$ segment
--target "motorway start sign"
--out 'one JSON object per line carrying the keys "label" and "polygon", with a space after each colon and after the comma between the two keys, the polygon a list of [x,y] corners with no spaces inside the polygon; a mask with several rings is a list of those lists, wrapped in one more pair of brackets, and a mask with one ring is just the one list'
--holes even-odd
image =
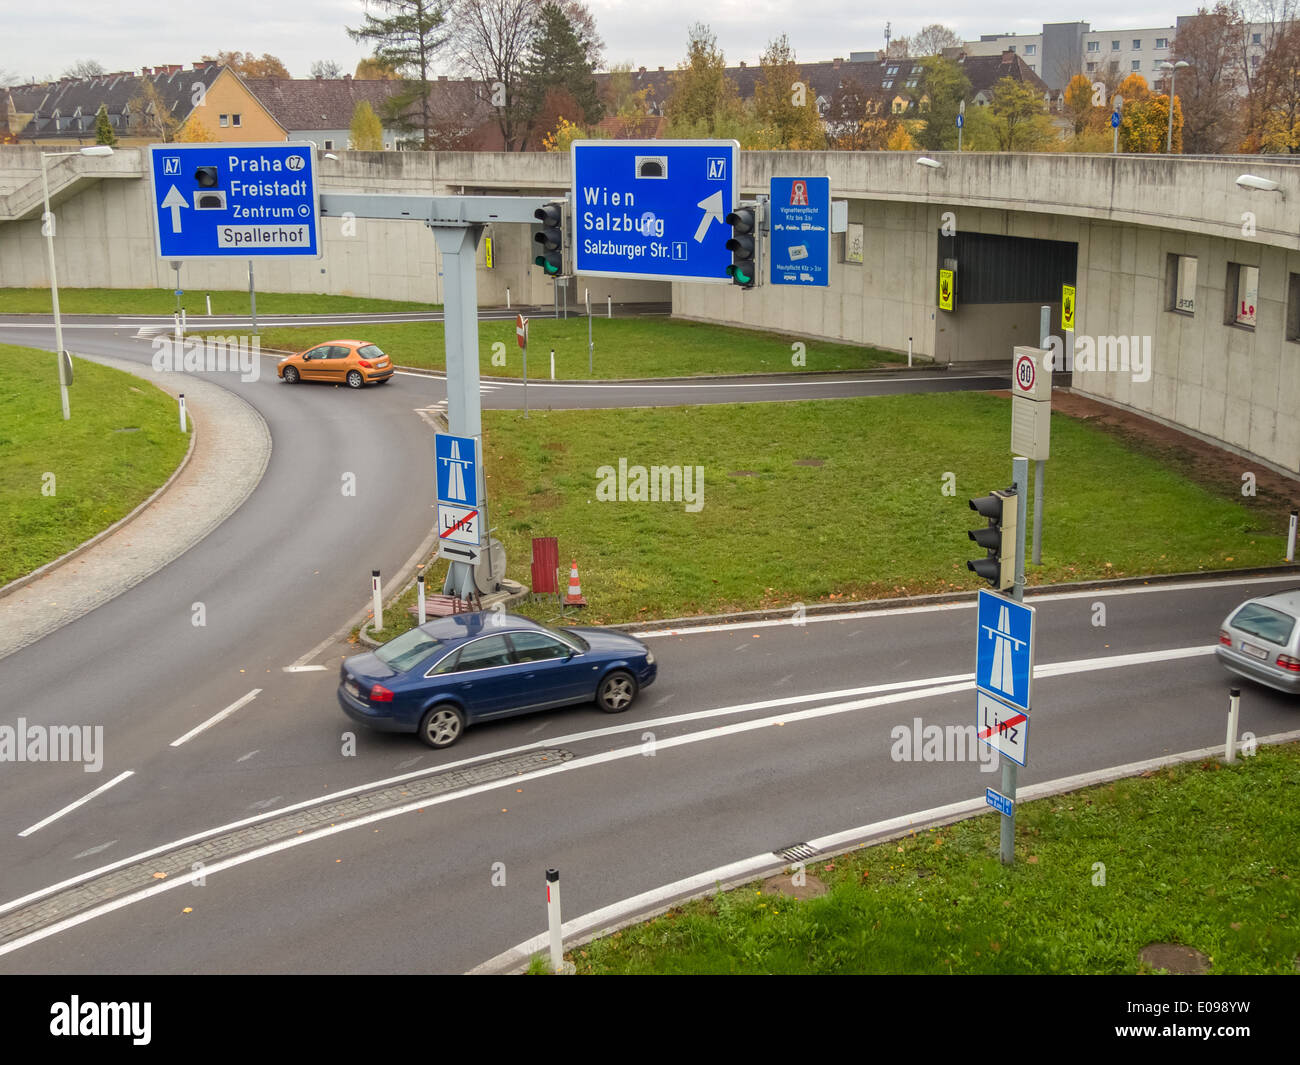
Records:
{"label": "motorway start sign", "polygon": [[770,282],[775,285],[786,284],[829,286],[830,242],[829,238],[831,207],[829,177],[787,178],[774,177],[770,181]]}
{"label": "motorway start sign", "polygon": [[978,690],[1025,712],[1030,709],[1030,702],[1034,647],[1033,643],[1035,614],[1034,608],[982,589],[978,597],[976,685]]}
{"label": "motorway start sign", "polygon": [[170,260],[317,257],[321,254],[314,148],[310,143],[281,142],[260,144],[176,143],[150,146],[150,169],[159,257]]}
{"label": "motorway start sign", "polygon": [[474,508],[479,504],[478,487],[478,439],[474,437],[464,437],[443,433],[435,433],[436,496],[438,503],[465,508]]}
{"label": "motorway start sign", "polygon": [[594,276],[732,283],[725,270],[732,260],[725,243],[732,233],[724,220],[737,204],[737,164],[739,145],[736,141],[653,140],[649,141],[575,141],[572,146],[574,197],[572,203],[574,272]]}

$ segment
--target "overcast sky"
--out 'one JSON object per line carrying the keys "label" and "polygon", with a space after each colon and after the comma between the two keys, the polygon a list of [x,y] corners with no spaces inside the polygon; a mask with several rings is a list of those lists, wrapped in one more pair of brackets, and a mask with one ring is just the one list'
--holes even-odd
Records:
{"label": "overcast sky", "polygon": [[[269,52],[281,58],[294,77],[306,77],[313,60],[331,58],[350,72],[367,50],[350,40],[344,28],[361,24],[362,0],[225,0],[218,4],[188,0],[49,0],[44,5],[5,0],[4,33],[0,43],[0,71],[20,78],[58,76],[76,59],[97,59],[109,72],[193,61],[218,50]],[[769,39],[787,33],[800,61],[818,61],[883,47],[885,23],[891,21],[893,37],[912,35],[923,26],[939,21],[969,40],[987,33],[1039,33],[1044,13],[1027,16],[1023,5],[1003,0],[940,3],[924,0],[921,10],[900,14],[894,5],[865,6],[858,0],[652,0],[588,0],[606,44],[606,63],[626,61],[638,66],[674,68],[684,55],[689,24],[700,19],[711,26],[729,63],[755,62]],[[1173,26],[1176,15],[1193,13],[1196,3],[1179,6],[1099,0],[1077,15],[1099,30]],[[1058,11],[1045,14],[1051,21],[1064,21],[1072,15]]]}

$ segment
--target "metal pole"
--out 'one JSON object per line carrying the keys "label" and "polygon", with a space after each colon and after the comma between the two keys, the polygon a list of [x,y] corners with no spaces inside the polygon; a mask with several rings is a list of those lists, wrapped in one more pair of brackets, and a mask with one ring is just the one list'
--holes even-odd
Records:
{"label": "metal pole", "polygon": [[1286,558],[1286,562],[1294,562],[1297,534],[1297,528],[1298,512],[1294,509],[1290,514]]}
{"label": "metal pole", "polygon": [[589,288],[585,290],[585,300],[588,323],[589,374],[590,378],[593,374],[593,356],[594,348],[592,336],[592,319],[590,297],[590,293]]}
{"label": "metal pole", "polygon": [[249,288],[252,331],[256,335],[258,332],[254,275],[254,264],[253,260],[249,260],[248,266]]}
{"label": "metal pole", "polygon": [[1169,93],[1168,122],[1166,154],[1171,154],[1172,150],[1172,130],[1174,95],[1174,88],[1176,71],[1170,69],[1170,89]]}
{"label": "metal pole", "polygon": [[523,348],[523,388],[524,410],[524,417],[528,418],[527,387],[527,341]]}
{"label": "metal pole", "polygon": [[44,224],[48,253],[56,345],[62,409],[63,420],[70,420],[69,396],[64,368],[63,349],[63,342],[53,239],[54,239],[55,222],[50,205],[46,164],[46,155],[41,153],[41,169],[44,198]]}
{"label": "metal pole", "polygon": [[[1006,756],[1001,755],[1001,791],[1012,803],[1012,814],[1002,816],[1000,831],[1000,859],[1003,865],[1011,865],[1014,861],[1015,808],[1018,765]],[[1024,592],[1025,552],[1026,528],[1023,520],[1018,523],[1015,571],[1015,580],[1011,597],[1018,602],[1023,601]],[[1013,460],[1013,482],[1020,500],[1025,500],[1028,484],[1028,459],[1016,456]]]}
{"label": "metal pole", "polygon": [[1225,749],[1225,761],[1230,764],[1236,762],[1236,742],[1239,710],[1240,690],[1234,687],[1230,689],[1230,701]]}
{"label": "metal pole", "polygon": [[[1041,565],[1041,548],[1045,470],[1045,461],[1040,459],[1035,462],[1033,534],[1031,559],[1033,565]],[[1050,319],[1050,306],[1042,306],[1040,312],[1040,349],[1049,349]],[[1046,369],[1050,375],[1052,369]]]}

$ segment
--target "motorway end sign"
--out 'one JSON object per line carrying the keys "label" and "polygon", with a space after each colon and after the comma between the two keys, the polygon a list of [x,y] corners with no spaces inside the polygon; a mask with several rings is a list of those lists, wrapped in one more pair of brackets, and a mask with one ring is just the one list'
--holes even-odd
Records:
{"label": "motorway end sign", "polygon": [[1003,754],[1022,767],[1026,765],[1028,740],[1029,716],[1022,710],[1012,707],[983,691],[977,691],[977,736],[981,742]]}
{"label": "motorway end sign", "polygon": [[792,178],[775,177],[770,180],[770,282],[774,285],[829,286],[831,208],[829,177]]}
{"label": "motorway end sign", "polygon": [[462,507],[439,503],[437,507],[439,539],[462,545],[480,546],[482,542],[481,531],[481,514],[477,508]]}
{"label": "motorway end sign", "polygon": [[1034,651],[1035,608],[986,590],[981,590],[978,596],[976,686],[981,695],[986,694],[1023,712],[1029,712]]}
{"label": "motorway end sign", "polygon": [[645,141],[574,141],[571,151],[573,184],[573,271],[584,275],[731,284],[726,269],[732,258],[725,244],[731,233],[724,219],[737,205],[738,141],[653,140]]}
{"label": "motorway end sign", "polygon": [[314,146],[303,141],[250,144],[190,143],[150,145],[150,171],[159,257],[171,260],[288,258],[319,257],[321,253]]}

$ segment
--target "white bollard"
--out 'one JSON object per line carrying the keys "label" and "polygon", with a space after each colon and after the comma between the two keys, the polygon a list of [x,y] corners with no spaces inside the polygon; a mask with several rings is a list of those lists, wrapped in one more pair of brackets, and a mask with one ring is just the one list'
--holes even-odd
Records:
{"label": "white bollard", "polygon": [[1236,762],[1236,744],[1239,710],[1240,692],[1239,688],[1230,688],[1230,702],[1225,750],[1225,759],[1229,764]]}
{"label": "white bollard", "polygon": [[559,874],[557,869],[546,870],[549,944],[551,971],[556,974],[562,974],[565,970],[563,955]]}
{"label": "white bollard", "polygon": [[506,289],[506,303],[507,309],[511,309],[511,292],[509,286]]}
{"label": "white bollard", "polygon": [[382,606],[380,570],[372,570],[372,588],[374,623],[373,631],[378,632],[383,630]]}
{"label": "white bollard", "polygon": [[913,364],[913,338],[909,336],[908,341],[908,367],[911,368]]}
{"label": "white bollard", "polygon": [[174,336],[176,340],[181,340],[183,337],[181,321],[181,317],[179,312],[174,312],[173,316],[174,320]]}
{"label": "white bollard", "polygon": [[1297,534],[1297,528],[1298,512],[1294,510],[1290,512],[1286,557],[1286,562],[1294,562]]}
{"label": "white bollard", "polygon": [[612,319],[612,294],[607,297],[607,317]]}
{"label": "white bollard", "polygon": [[419,623],[422,627],[426,622],[425,578],[423,574],[420,574],[417,579],[417,595],[418,617]]}
{"label": "white bollard", "polygon": [[187,432],[187,418],[184,393],[179,393],[179,416],[180,432]]}
{"label": "white bollard", "polygon": [[185,308],[181,308],[181,327],[183,333],[187,331],[187,312]]}
{"label": "white bollard", "polygon": [[554,349],[551,349],[550,354],[550,377],[553,381],[555,378],[555,353]]}
{"label": "white bollard", "polygon": [[206,304],[207,316],[210,317],[212,316],[211,300],[210,294],[205,297],[206,299]]}

